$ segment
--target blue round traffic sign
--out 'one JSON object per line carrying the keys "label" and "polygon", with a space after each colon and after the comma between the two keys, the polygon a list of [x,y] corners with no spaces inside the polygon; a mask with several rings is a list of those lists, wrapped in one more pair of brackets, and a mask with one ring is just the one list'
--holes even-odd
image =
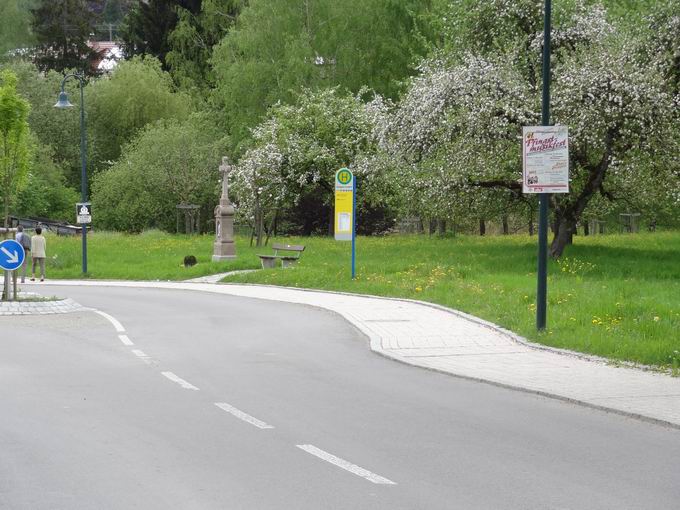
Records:
{"label": "blue round traffic sign", "polygon": [[6,270],[14,270],[22,266],[25,256],[25,252],[21,244],[14,240],[5,240],[0,243],[0,268]]}

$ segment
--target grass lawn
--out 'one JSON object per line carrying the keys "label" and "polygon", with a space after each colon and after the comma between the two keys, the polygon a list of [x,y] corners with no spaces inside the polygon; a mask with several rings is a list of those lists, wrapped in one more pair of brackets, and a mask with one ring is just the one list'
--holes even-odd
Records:
{"label": "grass lawn", "polygon": [[[128,235],[120,233],[102,232],[93,233],[88,236],[88,277],[94,279],[153,280],[183,280],[233,270],[260,267],[255,248],[249,248],[247,241],[238,242],[238,253],[240,257],[233,261],[222,263],[211,263],[213,236],[196,236],[172,235],[157,231],[149,231],[138,235]],[[47,277],[51,279],[67,279],[82,278],[81,267],[81,236],[61,237],[47,235]],[[194,255],[199,263],[191,268],[183,267],[183,260],[186,255]]]}
{"label": "grass lawn", "polygon": [[[307,245],[297,268],[287,270],[276,269],[229,277],[225,281],[283,285],[418,299],[452,307],[486,319],[540,343],[595,354],[616,360],[625,360],[677,369],[680,359],[680,233],[659,232],[650,234],[579,237],[560,262],[550,261],[548,330],[540,335],[535,331],[536,237],[523,236],[438,238],[425,236],[400,236],[360,238],[357,244],[357,280],[350,279],[350,245],[327,238],[292,238],[285,241]],[[155,231],[138,236],[98,233],[90,237],[89,252],[90,278],[181,280],[228,270],[260,267],[255,253],[269,253],[271,248],[250,248],[245,238],[237,239],[238,260],[219,264],[210,262],[213,237],[170,236]],[[48,263],[48,278],[80,278],[80,238],[49,238],[48,256],[58,255]],[[190,254],[195,255],[200,263],[189,270],[182,267],[182,258]]]}

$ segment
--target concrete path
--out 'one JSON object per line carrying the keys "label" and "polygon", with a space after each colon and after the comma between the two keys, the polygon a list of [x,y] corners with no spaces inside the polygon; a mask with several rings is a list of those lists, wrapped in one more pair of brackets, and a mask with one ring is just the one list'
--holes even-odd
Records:
{"label": "concrete path", "polygon": [[183,282],[52,281],[29,285],[33,288],[50,285],[130,287],[189,290],[302,304],[323,308],[338,313],[367,336],[373,351],[401,362],[458,376],[575,402],[592,407],[680,428],[680,378],[638,369],[612,366],[600,360],[534,345],[483,321],[455,311],[418,302],[257,285],[223,285]]}
{"label": "concrete path", "polygon": [[197,283],[217,283],[224,279],[225,277],[240,274],[244,274],[253,272],[258,271],[255,269],[248,269],[244,270],[238,270],[215,274],[186,280],[186,282]]}

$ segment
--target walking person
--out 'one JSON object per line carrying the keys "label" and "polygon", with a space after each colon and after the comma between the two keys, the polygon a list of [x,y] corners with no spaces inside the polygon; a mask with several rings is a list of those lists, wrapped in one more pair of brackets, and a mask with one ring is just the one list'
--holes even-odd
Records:
{"label": "walking person", "polygon": [[32,266],[32,274],[31,281],[35,281],[35,276],[36,264],[39,264],[41,275],[40,282],[44,281],[45,277],[46,242],[46,240],[42,233],[41,227],[37,227],[35,230],[36,235],[31,238]]}
{"label": "walking person", "polygon": [[25,254],[24,260],[21,267],[19,269],[21,273],[21,283],[25,283],[26,271],[27,273],[28,260],[31,250],[31,239],[23,230],[23,226],[19,225],[17,228],[17,234],[15,240],[24,248]]}

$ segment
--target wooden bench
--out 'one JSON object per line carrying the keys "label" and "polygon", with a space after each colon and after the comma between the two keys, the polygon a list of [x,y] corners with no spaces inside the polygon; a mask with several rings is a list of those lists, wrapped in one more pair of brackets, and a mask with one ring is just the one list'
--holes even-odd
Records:
{"label": "wooden bench", "polygon": [[[301,245],[296,245],[278,244],[276,243],[271,246],[274,251],[274,255],[264,255],[258,254],[261,261],[262,267],[264,269],[276,267],[277,258],[281,260],[282,267],[285,268],[295,265],[300,257],[301,253],[305,250],[305,246]],[[279,255],[279,252],[290,252],[290,255]]]}

